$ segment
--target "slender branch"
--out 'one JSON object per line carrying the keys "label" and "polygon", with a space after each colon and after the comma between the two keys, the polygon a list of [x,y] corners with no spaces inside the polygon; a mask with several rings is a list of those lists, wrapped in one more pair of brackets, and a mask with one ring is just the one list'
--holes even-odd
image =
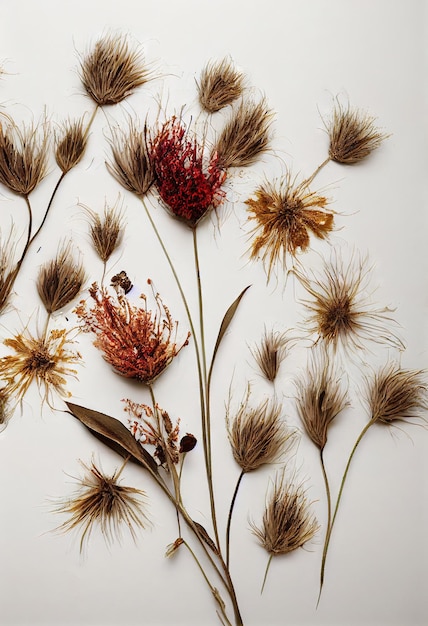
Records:
{"label": "slender branch", "polygon": [[54,199],[57,192],[66,174],[65,172],[62,172],[54,188],[49,201],[43,218],[38,228],[31,238],[29,242],[28,247],[31,245],[36,238],[45,223],[46,220]]}
{"label": "slender branch", "polygon": [[262,594],[264,590],[264,589],[267,579],[268,572],[273,558],[273,554],[270,554],[267,564],[264,576],[260,593]]}
{"label": "slender branch", "polygon": [[331,493],[327,474],[325,466],[323,453],[324,449],[320,449],[320,460],[325,487],[326,492],[327,506],[327,533],[329,529],[331,524]]}
{"label": "slender branch", "polygon": [[376,420],[371,419],[363,428],[355,443],[349,456],[341,482],[332,519],[329,527],[327,531],[324,544],[320,574],[320,588],[317,603],[317,608],[320,601],[325,575],[326,560],[332,532],[334,526],[341,500],[345,483],[347,478],[350,466],[355,453],[361,441],[368,430],[375,422]]}
{"label": "slender branch", "polygon": [[331,157],[329,156],[322,162],[308,178],[303,181],[303,185],[305,186],[309,186],[322,169],[331,161]]}
{"label": "slender branch", "polygon": [[232,498],[229,510],[227,522],[226,535],[226,563],[229,568],[230,543],[230,533],[232,517],[234,507],[240,484],[245,473],[243,469],[238,478]]}

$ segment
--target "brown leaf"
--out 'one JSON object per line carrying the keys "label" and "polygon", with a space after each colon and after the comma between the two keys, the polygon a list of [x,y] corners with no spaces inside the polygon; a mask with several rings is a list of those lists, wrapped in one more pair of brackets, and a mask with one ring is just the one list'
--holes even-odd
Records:
{"label": "brown leaf", "polygon": [[218,555],[219,553],[217,548],[213,541],[206,530],[202,525],[197,522],[193,521],[193,522],[196,527],[201,538],[210,548],[214,553]]}
{"label": "brown leaf", "polygon": [[68,402],[66,402],[69,412],[91,431],[93,435],[118,453],[125,457],[130,455],[131,459],[142,465],[154,473],[158,474],[158,465],[154,459],[134,438],[124,425],[117,419],[91,409]]}

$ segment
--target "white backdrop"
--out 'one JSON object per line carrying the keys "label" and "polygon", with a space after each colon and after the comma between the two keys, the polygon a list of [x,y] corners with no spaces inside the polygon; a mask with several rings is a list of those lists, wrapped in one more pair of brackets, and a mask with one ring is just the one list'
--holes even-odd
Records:
{"label": "white backdrop", "polygon": [[[285,165],[307,177],[325,157],[328,145],[321,117],[328,117],[335,97],[367,110],[390,136],[364,164],[349,168],[330,163],[316,181],[333,200],[337,228],[331,244],[360,249],[372,260],[376,302],[393,307],[407,349],[401,357],[403,367],[425,368],[428,361],[427,217],[426,92],[426,3],[418,0],[282,0],[247,1],[145,0],[55,2],[48,0],[14,2],[2,0],[0,55],[5,72],[0,81],[0,107],[17,120],[39,119],[45,112],[53,124],[93,109],[77,78],[78,58],[105,32],[127,33],[143,46],[147,60],[154,62],[160,77],[141,89],[124,104],[108,110],[109,119],[121,121],[127,113],[143,118],[161,102],[170,113],[184,105],[189,116],[196,111],[195,79],[208,60],[229,55],[244,72],[256,94],[264,93],[275,114],[273,151],[252,168],[233,176],[220,230],[207,220],[201,229],[202,271],[207,318],[207,345],[212,348],[223,313],[244,286],[251,285],[221,350],[214,379],[213,437],[216,492],[222,528],[238,471],[231,456],[224,428],[224,405],[232,378],[236,404],[250,378],[258,399],[272,391],[257,373],[248,347],[258,341],[265,325],[283,330],[301,323],[303,313],[293,281],[267,284],[260,263],[249,263],[244,201],[264,177],[281,176]],[[49,533],[65,519],[51,513],[51,499],[71,494],[79,460],[100,462],[107,474],[120,464],[120,458],[100,445],[72,417],[42,409],[36,388],[29,391],[22,406],[0,437],[0,623],[6,626],[54,626],[217,625],[215,605],[189,555],[183,551],[173,560],[164,559],[165,546],[176,538],[176,516],[147,476],[136,467],[126,467],[122,480],[148,492],[153,530],[142,533],[135,546],[127,536],[109,550],[96,532],[84,558],[79,555],[78,537]],[[319,608],[315,609],[326,509],[317,452],[303,436],[295,460],[322,530],[306,548],[273,560],[263,595],[259,592],[268,557],[249,530],[249,520],[260,521],[272,467],[244,478],[235,513],[232,531],[231,568],[246,626],[362,626],[401,625],[421,626],[428,621],[427,484],[428,435],[424,429],[405,427],[401,430],[372,429],[355,456],[329,554],[326,583]],[[1,337],[6,338],[26,325],[37,328],[36,268],[55,254],[59,242],[70,235],[81,252],[89,283],[100,278],[101,268],[89,244],[86,221],[78,202],[98,211],[121,195],[126,212],[127,229],[124,244],[109,266],[109,272],[125,269],[141,291],[151,277],[184,333],[186,318],[176,287],[137,199],[121,190],[105,168],[108,128],[105,116],[99,115],[94,123],[86,158],[64,181],[46,225],[16,285],[15,308],[1,319]],[[121,418],[123,396],[148,402],[143,389],[115,375],[86,337],[78,338],[85,363],[69,386],[75,402]],[[193,355],[189,346],[159,381],[157,394],[161,404],[182,421],[182,428],[200,435]],[[367,416],[355,392],[353,405],[332,430],[326,457],[335,496],[350,449]],[[153,210],[191,300],[196,307],[190,235],[159,208]],[[208,525],[201,445],[186,459],[185,496],[193,516]],[[297,424],[292,380],[304,363],[303,353],[298,352],[283,364],[279,389],[289,423]],[[7,232],[12,217],[17,224],[26,217],[24,201],[1,189],[0,226]],[[54,167],[32,198],[36,215],[41,215],[58,175]],[[382,363],[393,354],[377,345],[364,358],[370,363]],[[71,306],[55,320],[59,327],[72,323]],[[328,243],[314,244],[321,255],[329,255]]]}

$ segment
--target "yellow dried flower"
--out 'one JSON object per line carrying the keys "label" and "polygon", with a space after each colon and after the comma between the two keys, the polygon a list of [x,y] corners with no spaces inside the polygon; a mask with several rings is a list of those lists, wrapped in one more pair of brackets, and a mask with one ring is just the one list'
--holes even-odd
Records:
{"label": "yellow dried flower", "polygon": [[111,105],[121,102],[138,88],[150,80],[152,76],[152,71],[145,63],[142,51],[138,49],[133,49],[127,36],[112,34],[101,37],[95,44],[92,50],[80,59],[80,76],[85,90],[98,106]]}
{"label": "yellow dried flower", "polygon": [[358,109],[344,108],[337,102],[331,118],[326,124],[327,131],[329,135],[330,144],[329,149],[329,156],[331,160],[344,164],[354,164],[363,160],[379,147],[383,140],[389,136],[382,132],[375,126],[376,118],[369,115]]}
{"label": "yellow dried flower", "polygon": [[107,544],[111,544],[115,538],[121,540],[121,529],[123,525],[127,527],[134,541],[136,540],[136,529],[145,529],[149,522],[145,511],[146,501],[146,495],[144,491],[118,484],[118,480],[123,468],[115,471],[112,476],[107,476],[92,462],[90,466],[81,462],[85,473],[83,477],[78,480],[79,485],[73,497],[61,502],[54,512],[68,514],[70,518],[55,530],[62,532],[68,532],[80,527],[81,531],[80,550],[82,552],[90,537],[95,526],[99,526]]}
{"label": "yellow dried flower", "polygon": [[210,113],[214,113],[218,111],[238,99],[242,94],[244,86],[244,75],[238,70],[233,65],[229,58],[225,58],[219,61],[211,61],[204,67],[201,73],[200,80],[197,86],[200,104],[203,109]]}

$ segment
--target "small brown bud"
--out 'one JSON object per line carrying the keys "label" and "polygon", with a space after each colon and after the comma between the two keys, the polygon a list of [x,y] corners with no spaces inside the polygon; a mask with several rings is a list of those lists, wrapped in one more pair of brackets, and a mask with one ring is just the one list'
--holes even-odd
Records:
{"label": "small brown bud", "polygon": [[181,438],[179,452],[182,453],[186,453],[192,450],[196,445],[197,441],[196,437],[192,434],[190,433],[186,433],[186,435]]}

